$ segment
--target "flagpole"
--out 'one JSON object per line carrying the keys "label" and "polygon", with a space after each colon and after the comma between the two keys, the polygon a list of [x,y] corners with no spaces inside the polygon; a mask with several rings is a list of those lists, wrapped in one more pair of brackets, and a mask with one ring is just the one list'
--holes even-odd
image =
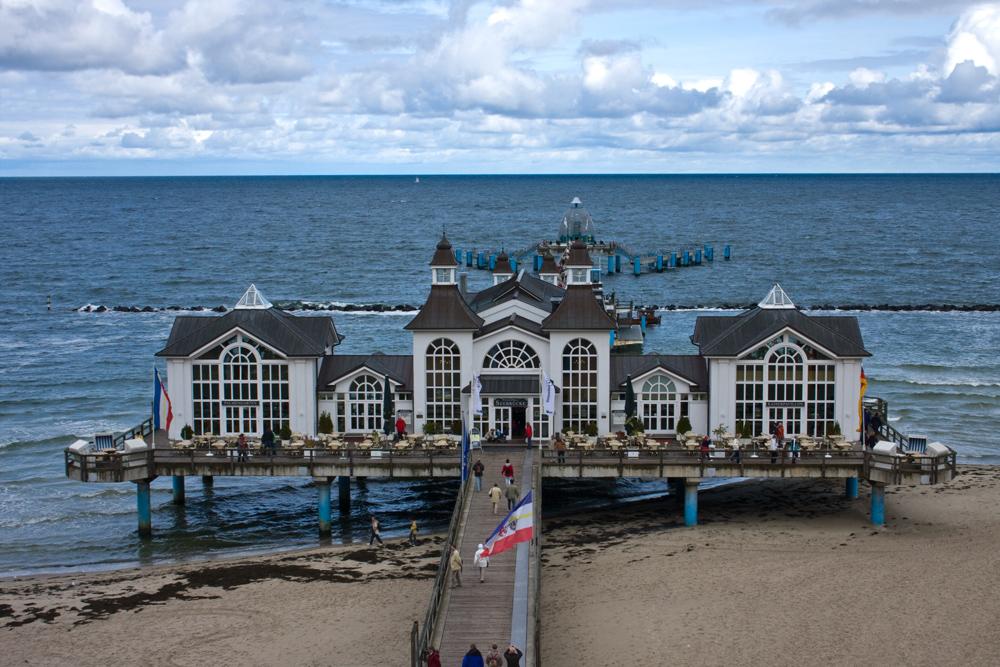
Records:
{"label": "flagpole", "polygon": [[150,447],[151,449],[155,448],[156,413],[156,393],[158,389],[158,385],[159,381],[156,368],[154,363],[154,396],[151,402],[151,438]]}

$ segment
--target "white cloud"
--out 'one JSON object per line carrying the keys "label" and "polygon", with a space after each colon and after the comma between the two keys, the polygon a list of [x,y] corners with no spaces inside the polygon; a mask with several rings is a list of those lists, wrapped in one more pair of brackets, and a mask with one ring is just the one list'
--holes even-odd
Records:
{"label": "white cloud", "polygon": [[866,68],[862,67],[852,71],[849,75],[849,79],[852,85],[857,88],[866,88],[873,83],[881,83],[885,81],[886,75],[882,72],[874,72]]}
{"label": "white cloud", "polygon": [[970,60],[977,65],[984,67],[994,76],[1000,75],[998,68],[1000,61],[1000,5],[983,5],[970,10],[962,14],[947,37],[947,55],[943,73],[948,76],[959,63]]}

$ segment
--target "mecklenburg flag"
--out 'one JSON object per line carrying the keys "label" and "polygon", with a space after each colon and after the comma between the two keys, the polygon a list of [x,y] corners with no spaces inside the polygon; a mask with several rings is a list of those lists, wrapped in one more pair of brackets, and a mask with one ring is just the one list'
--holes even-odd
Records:
{"label": "mecklenburg flag", "polygon": [[484,544],[484,550],[480,552],[482,556],[492,556],[507,550],[519,543],[530,541],[533,536],[533,516],[531,490],[529,491],[497,528]]}
{"label": "mecklenburg flag", "polygon": [[860,388],[861,386],[859,401],[859,416],[860,424],[858,432],[862,432],[862,440],[865,435],[863,432],[864,424],[863,398],[866,391],[867,383],[865,374],[862,367],[860,375]]}
{"label": "mecklenburg flag", "polygon": [[165,429],[169,430],[173,416],[171,402],[163,384],[159,377],[156,369],[154,367],[154,390],[153,409],[154,429]]}

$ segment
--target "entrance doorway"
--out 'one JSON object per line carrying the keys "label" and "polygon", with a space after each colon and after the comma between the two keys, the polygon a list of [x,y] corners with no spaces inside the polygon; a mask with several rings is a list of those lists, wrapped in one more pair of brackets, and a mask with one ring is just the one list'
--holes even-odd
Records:
{"label": "entrance doorway", "polygon": [[511,421],[511,436],[514,438],[525,438],[526,407],[511,407],[512,414]]}
{"label": "entrance doorway", "polygon": [[783,423],[785,436],[797,435],[802,433],[801,424],[801,416],[802,408],[798,407],[771,407],[769,410],[769,423]]}
{"label": "entrance doorway", "polygon": [[496,407],[494,410],[494,423],[493,427],[496,431],[504,433],[509,438],[511,435],[510,429],[511,415],[511,408],[507,407]]}
{"label": "entrance doorway", "polygon": [[253,406],[226,406],[226,434],[233,434],[243,433],[247,434],[255,434],[258,432],[257,427],[257,407]]}

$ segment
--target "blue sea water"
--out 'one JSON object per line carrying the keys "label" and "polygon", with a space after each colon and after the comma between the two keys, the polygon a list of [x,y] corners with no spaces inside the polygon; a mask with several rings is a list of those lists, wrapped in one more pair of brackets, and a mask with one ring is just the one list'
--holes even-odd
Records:
{"label": "blue sea water", "polygon": [[[74,440],[100,430],[124,430],[148,415],[154,354],[165,342],[175,313],[86,313],[73,310],[86,304],[168,307],[232,305],[252,282],[273,302],[421,304],[427,293],[429,259],[443,228],[457,249],[516,249],[556,235],[561,214],[577,195],[595,218],[599,236],[648,253],[714,245],[717,260],[701,266],[637,278],[625,272],[605,278],[606,288],[638,302],[702,307],[667,313],[646,339],[646,352],[690,353],[694,319],[723,305],[755,303],[777,282],[802,306],[854,304],[1000,304],[1000,177],[987,175],[887,176],[740,176],[599,176],[412,177],[0,179],[0,226],[5,250],[0,272],[0,574],[116,565],[315,545],[315,490],[307,480],[219,479],[211,491],[189,483],[187,507],[173,507],[168,479],[153,482],[154,539],[137,538],[133,486],[82,485],[64,478],[62,450]],[[896,427],[950,444],[966,462],[1000,463],[1000,312],[856,312],[871,358],[865,362],[870,394],[887,398]],[[363,538],[366,513],[377,510],[391,530],[403,531],[408,516],[417,515],[428,530],[446,525],[455,483],[440,480],[405,482],[371,479],[354,489],[353,511],[334,528],[335,542]],[[332,313],[344,341],[337,352],[409,353],[408,313]],[[608,482],[602,494],[617,502],[663,490],[656,483]],[[550,496],[563,505],[587,502],[585,491],[567,484]],[[490,284],[489,274],[469,269],[470,290]],[[723,244],[732,246],[732,261],[721,261]]]}

